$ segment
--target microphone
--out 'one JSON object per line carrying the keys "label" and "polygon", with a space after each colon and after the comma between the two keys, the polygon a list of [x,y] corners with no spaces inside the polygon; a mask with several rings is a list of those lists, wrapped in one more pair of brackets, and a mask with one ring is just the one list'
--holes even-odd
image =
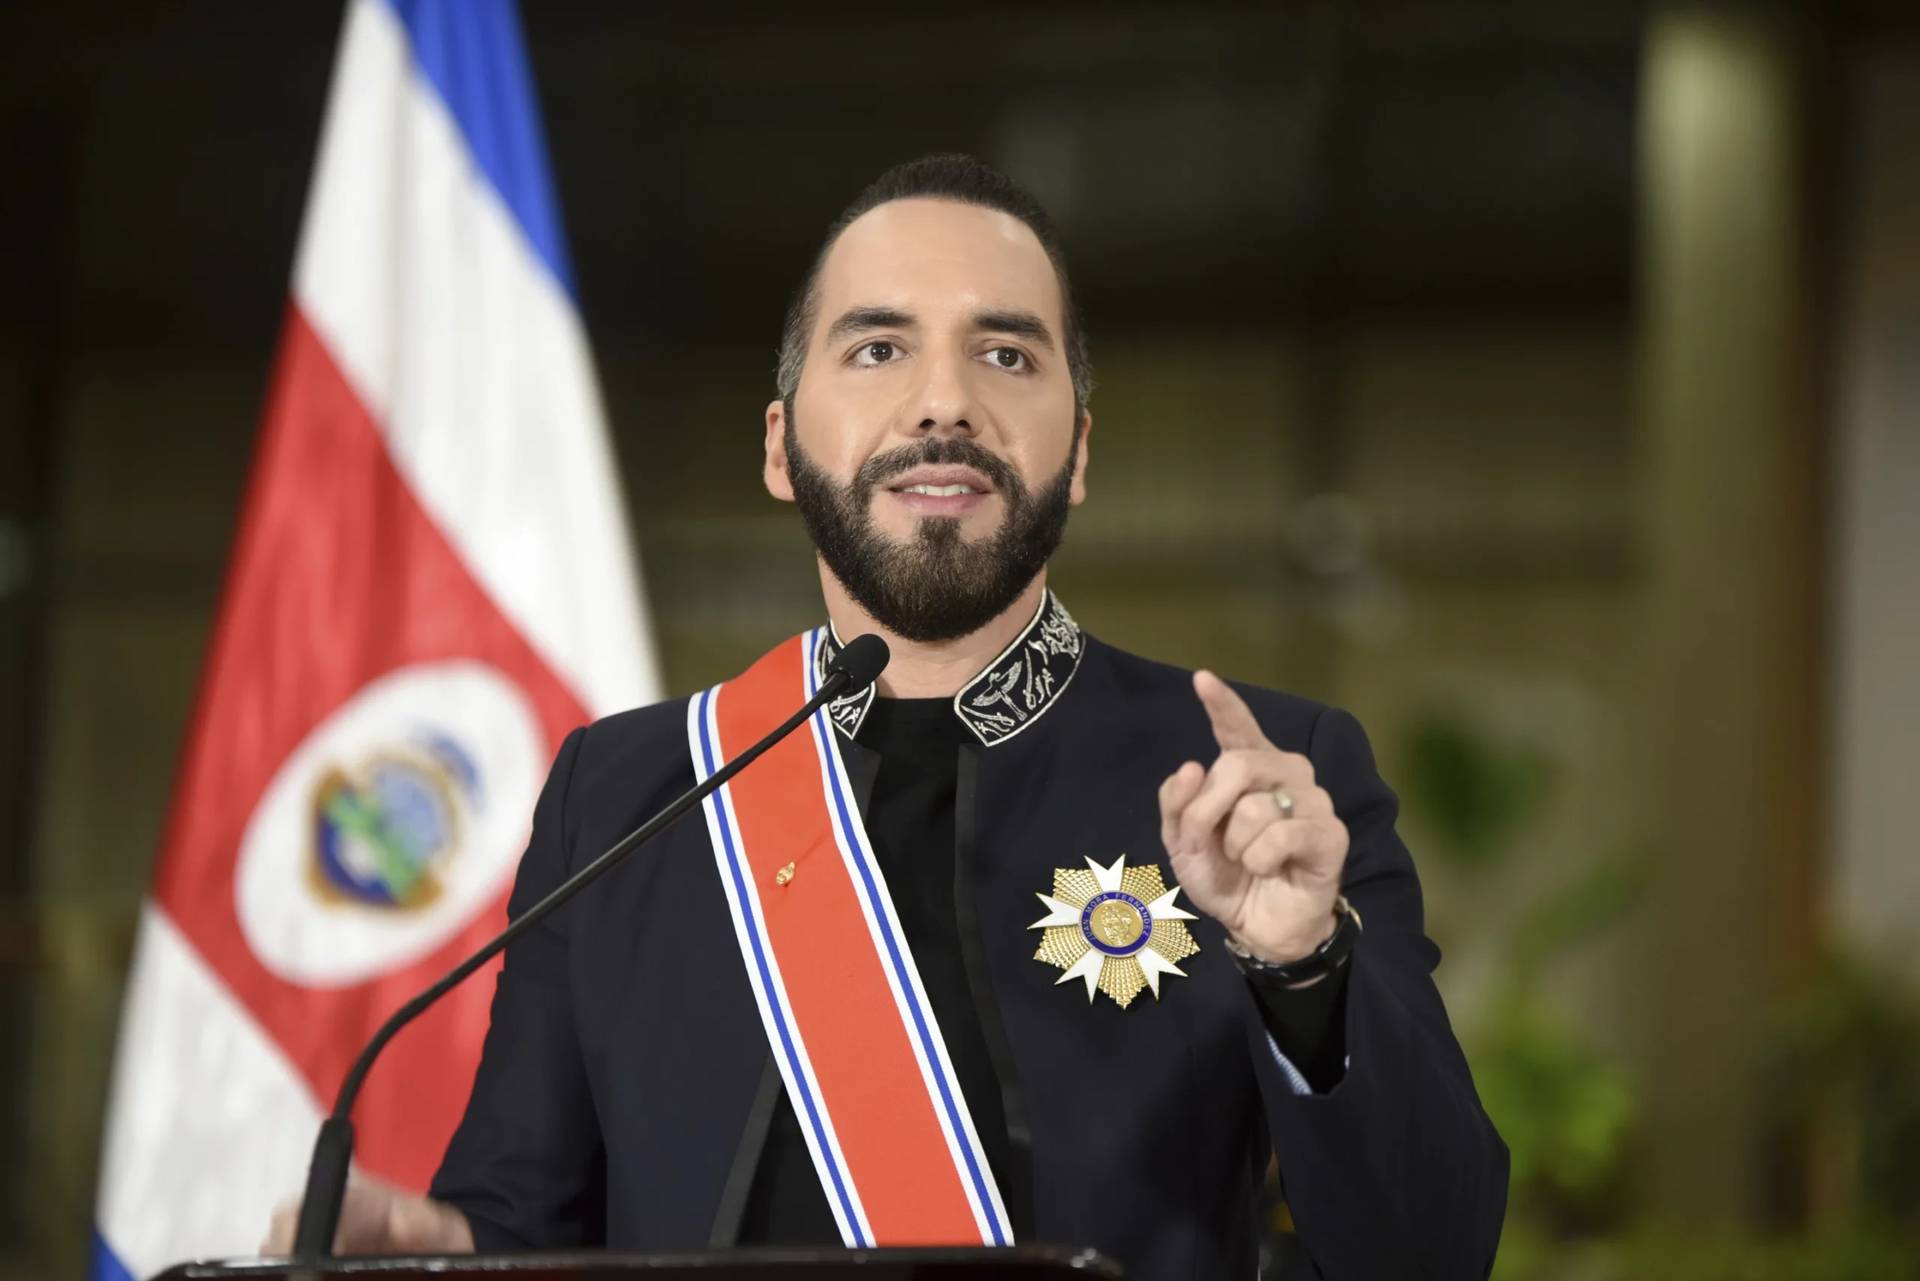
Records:
{"label": "microphone", "polygon": [[350,1113],[373,1062],[396,1034],[485,963],[648,840],[657,835],[784,738],[831,700],[866,689],[885,668],[891,656],[887,644],[876,634],[854,638],[832,662],[817,692],[787,720],[589,863],[512,921],[498,934],[399,1009],[375,1032],[342,1081],[331,1114],[323,1121],[314,1148],[297,1224],[293,1258],[307,1260],[329,1258],[346,1189],[354,1142]]}
{"label": "microphone", "polygon": [[858,693],[874,682],[890,661],[890,649],[879,635],[870,633],[854,638],[829,666],[827,679],[831,680],[836,672],[844,673],[848,679],[844,694]]}

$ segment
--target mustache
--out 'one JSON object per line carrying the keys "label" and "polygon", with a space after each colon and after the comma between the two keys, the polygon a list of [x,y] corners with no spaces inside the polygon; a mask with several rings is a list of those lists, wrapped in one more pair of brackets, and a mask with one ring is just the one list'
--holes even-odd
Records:
{"label": "mustache", "polygon": [[930,438],[875,455],[860,466],[853,479],[852,488],[863,507],[874,491],[891,479],[922,465],[968,466],[984,474],[1011,503],[1025,495],[1024,484],[1011,465],[975,442],[964,438]]}

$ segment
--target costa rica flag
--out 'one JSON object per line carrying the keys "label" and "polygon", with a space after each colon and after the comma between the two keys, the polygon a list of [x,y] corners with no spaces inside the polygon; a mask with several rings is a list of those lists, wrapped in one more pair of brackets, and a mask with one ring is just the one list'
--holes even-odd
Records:
{"label": "costa rica flag", "polygon": [[[313,1133],[358,1047],[387,1014],[498,928],[539,785],[566,731],[587,720],[659,696],[640,589],[557,208],[526,53],[512,0],[351,0],[346,12],[259,442],[125,1000],[109,1104],[92,1271],[101,1280],[149,1276],[184,1258],[249,1254],[258,1244],[275,1204],[298,1193]],[[423,1190],[465,1104],[488,1018],[492,971],[468,983],[395,1040],[372,1075],[357,1109],[360,1166],[395,1183]]]}

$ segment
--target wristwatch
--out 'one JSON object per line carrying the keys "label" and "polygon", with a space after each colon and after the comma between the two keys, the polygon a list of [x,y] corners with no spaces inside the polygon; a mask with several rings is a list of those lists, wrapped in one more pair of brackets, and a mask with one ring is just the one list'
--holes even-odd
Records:
{"label": "wristwatch", "polygon": [[1360,916],[1343,894],[1336,897],[1333,909],[1336,925],[1333,933],[1312,952],[1294,961],[1281,963],[1266,961],[1254,956],[1229,933],[1224,941],[1238,968],[1248,976],[1288,985],[1304,982],[1337,970],[1349,960],[1363,927]]}

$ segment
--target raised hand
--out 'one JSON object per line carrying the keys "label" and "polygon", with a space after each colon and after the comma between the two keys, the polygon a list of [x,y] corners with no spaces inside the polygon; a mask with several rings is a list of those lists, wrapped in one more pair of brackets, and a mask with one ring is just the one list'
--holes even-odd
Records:
{"label": "raised hand", "polygon": [[1334,908],[1349,842],[1346,826],[1336,814],[1330,795],[1315,783],[1313,765],[1305,755],[1283,751],[1268,741],[1245,702],[1219,677],[1202,670],[1194,676],[1195,691],[1207,711],[1220,752],[1210,768],[1189,760],[1159,787],[1162,836],[1176,878],[1194,905],[1219,922],[1254,956],[1272,962],[1289,962],[1306,956],[1330,936],[1335,926]]}

